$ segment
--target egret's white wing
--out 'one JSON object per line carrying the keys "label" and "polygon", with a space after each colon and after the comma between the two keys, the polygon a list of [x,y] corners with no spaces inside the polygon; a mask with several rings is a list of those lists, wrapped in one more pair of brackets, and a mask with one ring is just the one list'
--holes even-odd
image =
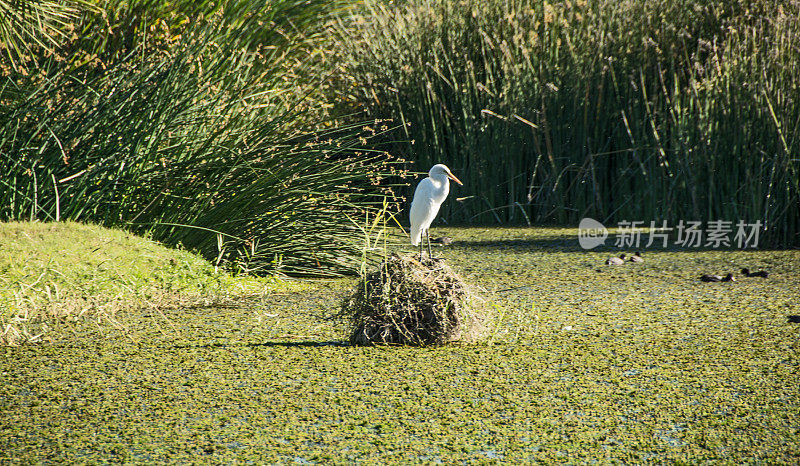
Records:
{"label": "egret's white wing", "polygon": [[441,203],[444,199],[442,197],[443,186],[439,183],[435,183],[431,178],[424,178],[418,185],[415,192],[410,211],[411,231],[411,243],[416,246],[420,243],[422,231],[427,230],[438,213]]}

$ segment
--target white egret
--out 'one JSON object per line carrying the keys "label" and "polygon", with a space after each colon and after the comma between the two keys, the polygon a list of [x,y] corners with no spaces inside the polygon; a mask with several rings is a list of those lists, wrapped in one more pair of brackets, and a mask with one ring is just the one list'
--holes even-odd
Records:
{"label": "white egret", "polygon": [[428,239],[429,258],[431,255],[430,238],[428,232],[430,225],[438,213],[441,205],[449,194],[449,180],[451,179],[460,185],[464,184],[451,173],[450,169],[445,164],[436,164],[430,170],[427,178],[423,179],[416,187],[410,211],[411,231],[411,244],[415,246],[420,245],[420,260],[422,256],[422,237],[423,231]]}

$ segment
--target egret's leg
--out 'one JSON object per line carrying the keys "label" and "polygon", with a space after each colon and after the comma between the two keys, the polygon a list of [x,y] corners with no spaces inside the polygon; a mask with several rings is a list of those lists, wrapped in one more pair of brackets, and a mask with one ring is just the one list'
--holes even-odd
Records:
{"label": "egret's leg", "polygon": [[423,245],[424,239],[422,238],[420,239],[419,250],[419,259],[421,263],[423,256]]}
{"label": "egret's leg", "polygon": [[429,229],[426,229],[426,235],[428,246],[429,258],[432,259],[431,244],[429,234]]}

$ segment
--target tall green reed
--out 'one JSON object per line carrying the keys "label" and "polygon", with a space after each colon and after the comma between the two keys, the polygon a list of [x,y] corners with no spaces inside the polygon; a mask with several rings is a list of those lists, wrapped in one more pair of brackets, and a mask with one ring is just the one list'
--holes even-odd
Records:
{"label": "tall green reed", "polygon": [[[387,129],[386,123],[335,125],[314,112],[319,103],[313,100],[314,69],[306,62],[313,19],[325,14],[332,3],[286,0],[278,2],[229,1],[221,10],[187,27],[160,53],[130,53],[90,72],[69,66],[70,61],[44,60],[42,73],[6,76],[0,90],[0,218],[52,220],[56,218],[85,220],[150,232],[155,239],[197,250],[213,260],[225,259],[247,272],[280,272],[311,275],[332,275],[357,271],[361,253],[357,232],[347,218],[381,206],[381,198],[392,195],[391,187],[381,180],[398,172],[387,154],[369,144],[370,137]],[[296,28],[306,24],[306,32],[281,30],[281,23]],[[278,13],[294,13],[294,22]],[[217,237],[225,238],[221,248]]]}
{"label": "tall green reed", "polygon": [[800,190],[798,184],[800,141],[800,55],[795,44],[800,43],[800,2],[700,1],[546,1],[542,0],[448,1],[408,1],[399,8],[368,1],[362,11],[339,21],[338,48],[343,69],[339,90],[355,109],[365,109],[370,116],[404,121],[407,143],[395,145],[392,151],[412,161],[423,171],[433,163],[446,162],[465,181],[470,193],[462,202],[443,205],[443,215],[455,222],[574,222],[587,215],[607,222],[624,220],[743,220],[765,224],[762,245],[800,245]]}

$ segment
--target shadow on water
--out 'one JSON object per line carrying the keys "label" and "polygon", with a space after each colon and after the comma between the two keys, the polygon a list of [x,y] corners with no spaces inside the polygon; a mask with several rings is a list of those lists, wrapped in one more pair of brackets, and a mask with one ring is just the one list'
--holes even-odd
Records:
{"label": "shadow on water", "polygon": [[[364,345],[353,344],[343,340],[315,341],[305,340],[307,341],[274,341],[254,343],[232,343],[218,342],[203,344],[184,344],[170,345],[165,348],[178,349],[197,349],[254,348],[314,348],[331,347],[372,348],[377,347],[386,348],[405,348],[409,349],[432,348],[440,348],[446,346],[456,346],[459,342],[452,342],[446,345],[414,346],[416,345],[386,344]],[[496,345],[502,346],[502,343]]]}
{"label": "shadow on water", "polygon": [[577,238],[573,239],[566,239],[562,236],[555,236],[551,238],[495,240],[460,240],[456,241],[449,247],[458,248],[468,248],[498,250],[529,250],[533,249],[550,250],[558,252],[579,252],[585,250],[577,243]]}
{"label": "shadow on water", "polygon": [[457,240],[452,243],[451,248],[481,249],[496,251],[523,251],[540,250],[558,253],[593,252],[601,253],[618,254],[622,252],[637,251],[644,253],[673,252],[687,253],[706,252],[741,252],[774,251],[793,250],[791,249],[769,248],[755,248],[721,247],[715,248],[710,246],[690,247],[670,244],[666,247],[646,247],[646,237],[642,238],[644,244],[621,247],[615,246],[615,239],[610,236],[605,245],[600,246],[590,249],[586,249],[580,246],[577,237],[554,236],[534,239],[479,240]]}
{"label": "shadow on water", "polygon": [[288,348],[303,348],[326,347],[346,347],[355,346],[348,342],[339,340],[335,341],[276,341],[253,343],[252,342],[230,343],[217,342],[204,344],[184,344],[170,345],[169,348],[178,349],[215,348],[256,348],[260,347],[265,348],[279,347]]}

